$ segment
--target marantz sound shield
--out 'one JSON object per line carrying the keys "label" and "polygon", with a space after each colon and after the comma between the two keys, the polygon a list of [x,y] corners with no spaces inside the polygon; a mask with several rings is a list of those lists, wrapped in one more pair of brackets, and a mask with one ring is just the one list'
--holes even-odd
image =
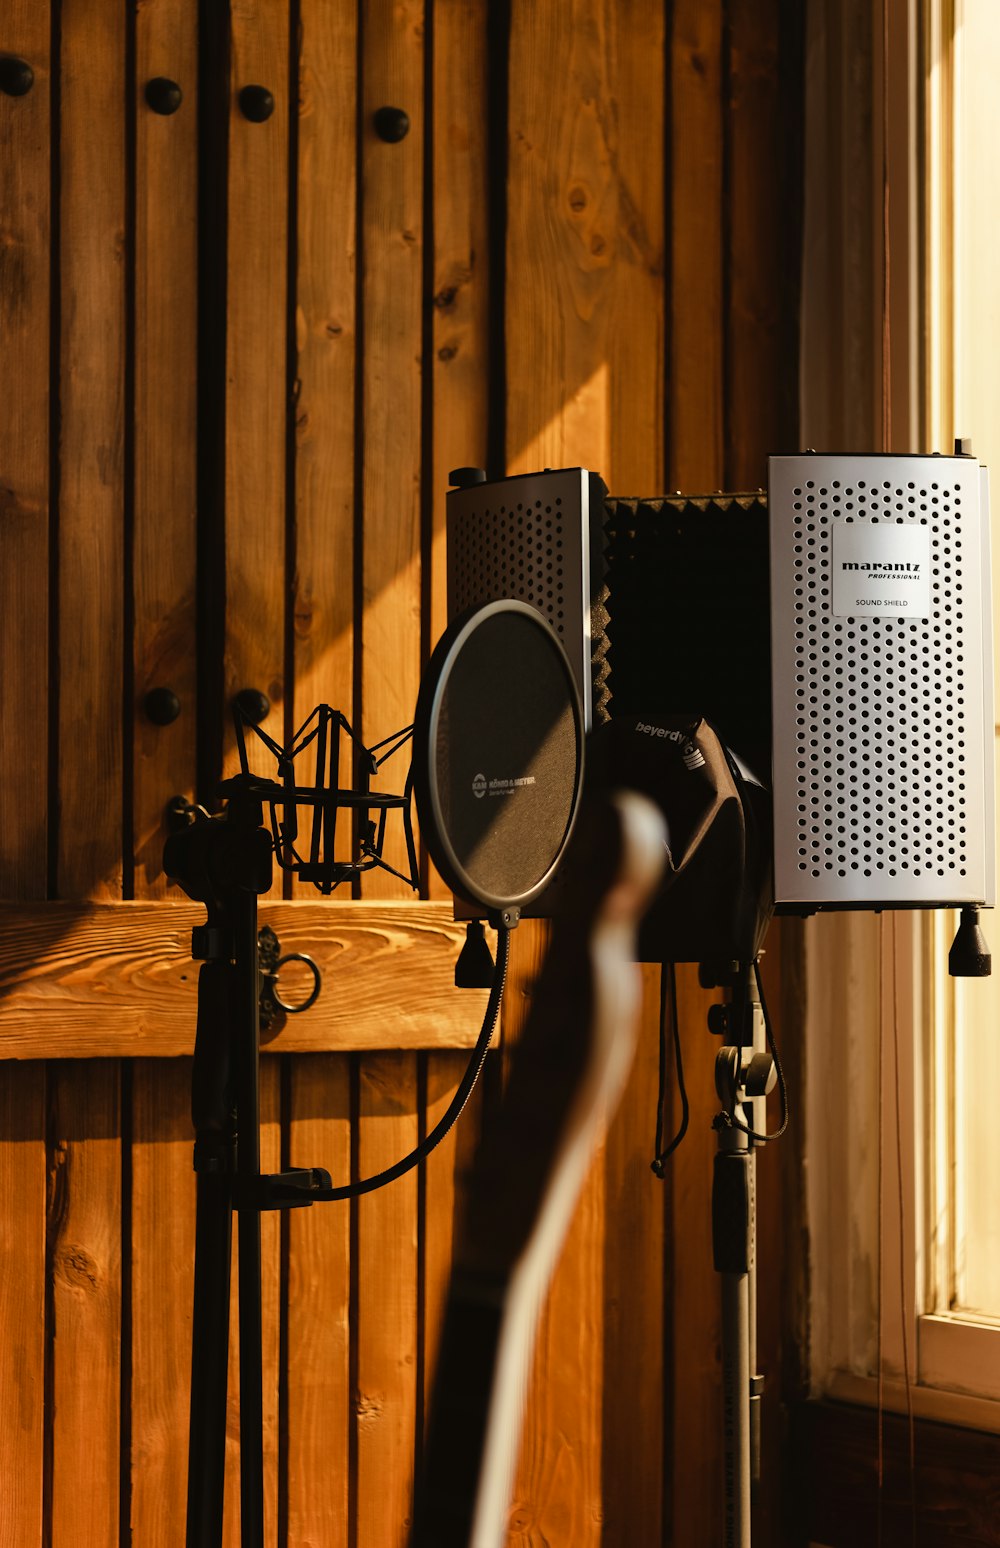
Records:
{"label": "marantz sound shield", "polygon": [[775,881],[778,902],[821,906],[890,907],[994,902],[993,688],[987,471],[971,456],[854,457],[806,455],[770,459],[771,584]]}
{"label": "marantz sound shield", "polygon": [[767,494],[612,499],[597,476],[577,467],[489,482],[467,472],[447,497],[449,614],[502,597],[520,598],[538,607],[565,645],[589,724],[631,716],[704,715],[751,770],[773,788],[775,899],[781,912],[994,903],[993,674],[987,474],[971,456],[818,456],[772,457]]}
{"label": "marantz sound shield", "polygon": [[558,868],[574,827],[582,790],[584,741],[582,705],[569,661],[553,629],[537,609],[517,600],[500,600],[464,614],[448,627],[435,649],[421,685],[414,726],[414,786],[421,829],[439,871],[457,894],[491,914],[516,914],[538,897]]}

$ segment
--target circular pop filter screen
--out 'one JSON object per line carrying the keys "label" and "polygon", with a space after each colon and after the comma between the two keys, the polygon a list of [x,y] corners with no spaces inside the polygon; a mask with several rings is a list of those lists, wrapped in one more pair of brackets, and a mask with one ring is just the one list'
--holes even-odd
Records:
{"label": "circular pop filter screen", "polygon": [[437,867],[453,890],[493,911],[525,906],[544,889],[558,865],[572,831],[582,787],[583,721],[580,699],[565,652],[550,626],[537,610],[519,601],[496,601],[453,622],[436,647],[421,685],[414,732],[414,785],[421,828]]}

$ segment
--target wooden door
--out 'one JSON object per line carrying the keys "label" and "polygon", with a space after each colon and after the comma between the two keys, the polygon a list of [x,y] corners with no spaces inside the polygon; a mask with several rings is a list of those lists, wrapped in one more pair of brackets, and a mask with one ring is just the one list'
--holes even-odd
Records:
{"label": "wooden door", "polygon": [[[176,1545],[183,1536],[193,1221],[189,1093],[196,982],[189,931],[204,915],[165,883],[160,863],[170,801],[215,803],[217,778],[234,767],[227,703],[245,687],[267,695],[269,730],[284,740],[317,701],[332,702],[370,743],[409,722],[423,664],[444,623],[444,494],[450,467],[479,463],[495,474],[582,462],[624,495],[762,482],[765,453],[794,445],[795,7],[714,0],[488,4],[486,0],[147,0],[10,0],[0,24],[0,56],[28,65],[0,94],[0,330],[7,386],[0,422],[0,1182],[0,1544]],[[631,1087],[587,1188],[541,1337],[509,1542],[569,1546],[714,1542],[717,1494],[675,1482],[717,1476],[717,1308],[707,1240],[710,1106],[701,991],[684,979],[684,1041],[700,1124],[664,1187],[649,1173],[657,1080],[658,974],[648,970],[645,1031]],[[383,1194],[264,1221],[267,1542],[401,1548],[419,1456],[462,1168],[479,1120],[476,1108],[424,1166]],[[440,881],[425,863],[422,898],[377,881],[329,903],[278,880],[260,910],[283,944],[319,959],[325,986],[315,1009],[276,1028],[263,1059],[263,1165],[325,1164],[339,1182],[395,1159],[436,1122],[459,1078],[485,997],[450,985],[461,934]],[[502,1037],[516,1039],[545,937],[539,926],[518,930]],[[239,1541],[232,1442],[225,1541]]]}

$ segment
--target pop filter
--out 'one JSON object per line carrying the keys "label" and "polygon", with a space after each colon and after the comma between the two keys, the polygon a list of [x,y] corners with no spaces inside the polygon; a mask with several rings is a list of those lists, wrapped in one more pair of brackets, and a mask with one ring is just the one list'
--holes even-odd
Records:
{"label": "pop filter", "polygon": [[513,917],[540,895],[558,868],[573,830],[582,791],[584,730],[582,705],[566,652],[539,610],[523,602],[504,599],[462,615],[448,627],[434,651],[422,681],[414,722],[413,785],[422,832],[439,871],[454,891],[489,914]]}

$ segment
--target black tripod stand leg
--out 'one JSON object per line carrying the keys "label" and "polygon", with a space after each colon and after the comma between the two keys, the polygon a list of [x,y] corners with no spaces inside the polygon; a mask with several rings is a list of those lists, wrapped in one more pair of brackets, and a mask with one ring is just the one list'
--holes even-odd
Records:
{"label": "black tripod stand leg", "polygon": [[192,1370],[186,1548],[215,1548],[222,1542],[225,1458],[232,1232],[231,1178],[201,1173],[197,1179],[197,1200]]}
{"label": "black tripod stand leg", "polygon": [[260,1218],[259,1209],[248,1207],[240,1210],[238,1220],[239,1296],[240,1434],[241,1473],[241,1548],[263,1548],[264,1537],[263,1482],[263,1404]]}
{"label": "black tripod stand leg", "polygon": [[234,1053],[237,1105],[237,1178],[245,1193],[238,1217],[239,1346],[240,1390],[241,1548],[264,1548],[263,1471],[263,1404],[260,1211],[250,1196],[260,1176],[259,1113],[259,1037],[257,899],[251,892],[240,895],[235,906],[235,969],[238,999]]}
{"label": "black tripod stand leg", "polygon": [[199,975],[197,1028],[192,1089],[197,1195],[186,1548],[217,1548],[222,1541],[231,1277],[233,1176],[235,1156],[235,1120],[230,1069],[230,1038],[235,982],[232,968],[226,960],[205,961]]}

